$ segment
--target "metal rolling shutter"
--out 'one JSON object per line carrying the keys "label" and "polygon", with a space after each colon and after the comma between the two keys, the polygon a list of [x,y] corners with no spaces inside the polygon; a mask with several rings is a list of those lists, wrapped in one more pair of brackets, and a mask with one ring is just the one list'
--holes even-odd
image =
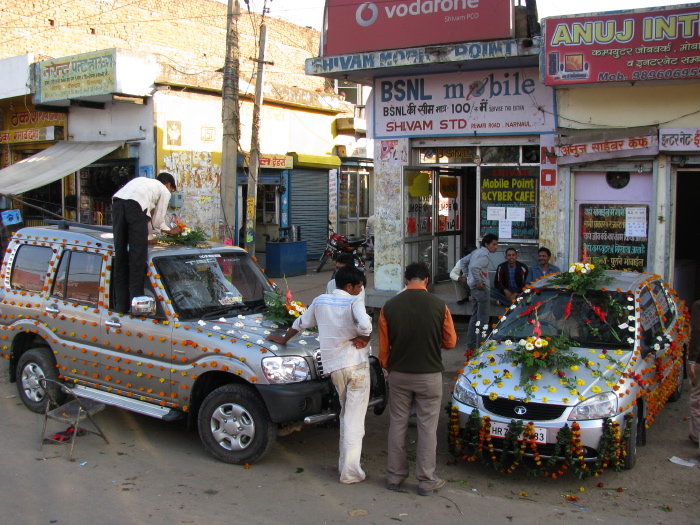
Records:
{"label": "metal rolling shutter", "polygon": [[307,259],[318,259],[324,251],[328,234],[328,170],[294,169],[289,171],[290,199],[289,225],[301,226],[301,240],[307,241]]}

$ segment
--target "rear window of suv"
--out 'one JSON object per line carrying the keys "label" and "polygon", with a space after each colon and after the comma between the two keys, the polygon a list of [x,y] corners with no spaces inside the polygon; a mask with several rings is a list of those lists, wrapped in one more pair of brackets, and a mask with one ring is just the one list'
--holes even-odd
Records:
{"label": "rear window of suv", "polygon": [[41,293],[43,288],[45,279],[48,272],[49,262],[53,254],[52,248],[28,245],[19,246],[14,259],[10,281],[10,286],[14,289]]}
{"label": "rear window of suv", "polygon": [[52,295],[68,300],[72,300],[93,305],[98,305],[102,262],[102,255],[68,251],[64,253],[57,272],[53,289]]}

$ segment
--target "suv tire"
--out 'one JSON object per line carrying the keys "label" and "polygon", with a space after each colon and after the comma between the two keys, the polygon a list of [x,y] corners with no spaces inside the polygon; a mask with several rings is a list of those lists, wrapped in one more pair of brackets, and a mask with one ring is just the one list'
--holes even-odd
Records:
{"label": "suv tire", "polygon": [[235,464],[253,463],[265,455],[275,442],[278,428],[272,421],[261,399],[250,386],[238,384],[230,384],[217,388],[208,395],[200,408],[198,416],[198,425],[200,437],[207,451],[220,461]]}
{"label": "suv tire", "polygon": [[[27,408],[36,413],[44,413],[49,399],[43,387],[39,384],[39,380],[43,378],[59,381],[54,356],[49,348],[40,346],[31,348],[24,353],[19,359],[16,370],[17,384],[17,389],[20,397]],[[65,396],[56,385],[50,385],[48,389],[50,394],[57,402],[61,403]]]}

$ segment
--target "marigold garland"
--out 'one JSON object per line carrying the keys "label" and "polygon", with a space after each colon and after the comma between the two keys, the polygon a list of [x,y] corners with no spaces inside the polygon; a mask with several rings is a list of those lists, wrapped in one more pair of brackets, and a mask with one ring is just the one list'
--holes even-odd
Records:
{"label": "marigold garland", "polygon": [[[464,429],[459,427],[459,407],[447,405],[446,410],[449,416],[448,438],[450,451],[455,457],[471,462],[478,460],[504,474],[512,473],[522,464],[529,475],[550,477],[554,479],[563,475],[568,469],[580,479],[598,475],[611,466],[617,471],[621,470],[628,452],[627,447],[631,434],[632,426],[638,424],[631,413],[625,414],[625,432],[621,433],[619,423],[607,418],[603,420],[603,429],[597,459],[593,462],[586,462],[579,423],[575,422],[560,429],[551,455],[545,463],[540,455],[533,422],[524,423],[518,420],[511,420],[500,451],[496,451],[490,432],[491,422],[489,416],[480,417],[479,411],[475,409],[471,414]],[[523,457],[531,457],[534,467],[523,464]]]}

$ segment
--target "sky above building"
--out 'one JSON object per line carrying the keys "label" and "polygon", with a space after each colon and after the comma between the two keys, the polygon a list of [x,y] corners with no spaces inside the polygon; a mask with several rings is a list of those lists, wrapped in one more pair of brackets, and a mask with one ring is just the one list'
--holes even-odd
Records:
{"label": "sky above building", "polygon": [[[266,6],[269,10],[269,16],[290,21],[301,26],[309,26],[321,31],[325,0],[247,0],[239,0],[241,8],[259,12]],[[685,5],[681,2],[657,0],[588,0],[584,2],[579,2],[572,0],[537,0],[539,18],[570,14],[621,10],[673,5]],[[402,0],[409,3],[415,0]]]}

